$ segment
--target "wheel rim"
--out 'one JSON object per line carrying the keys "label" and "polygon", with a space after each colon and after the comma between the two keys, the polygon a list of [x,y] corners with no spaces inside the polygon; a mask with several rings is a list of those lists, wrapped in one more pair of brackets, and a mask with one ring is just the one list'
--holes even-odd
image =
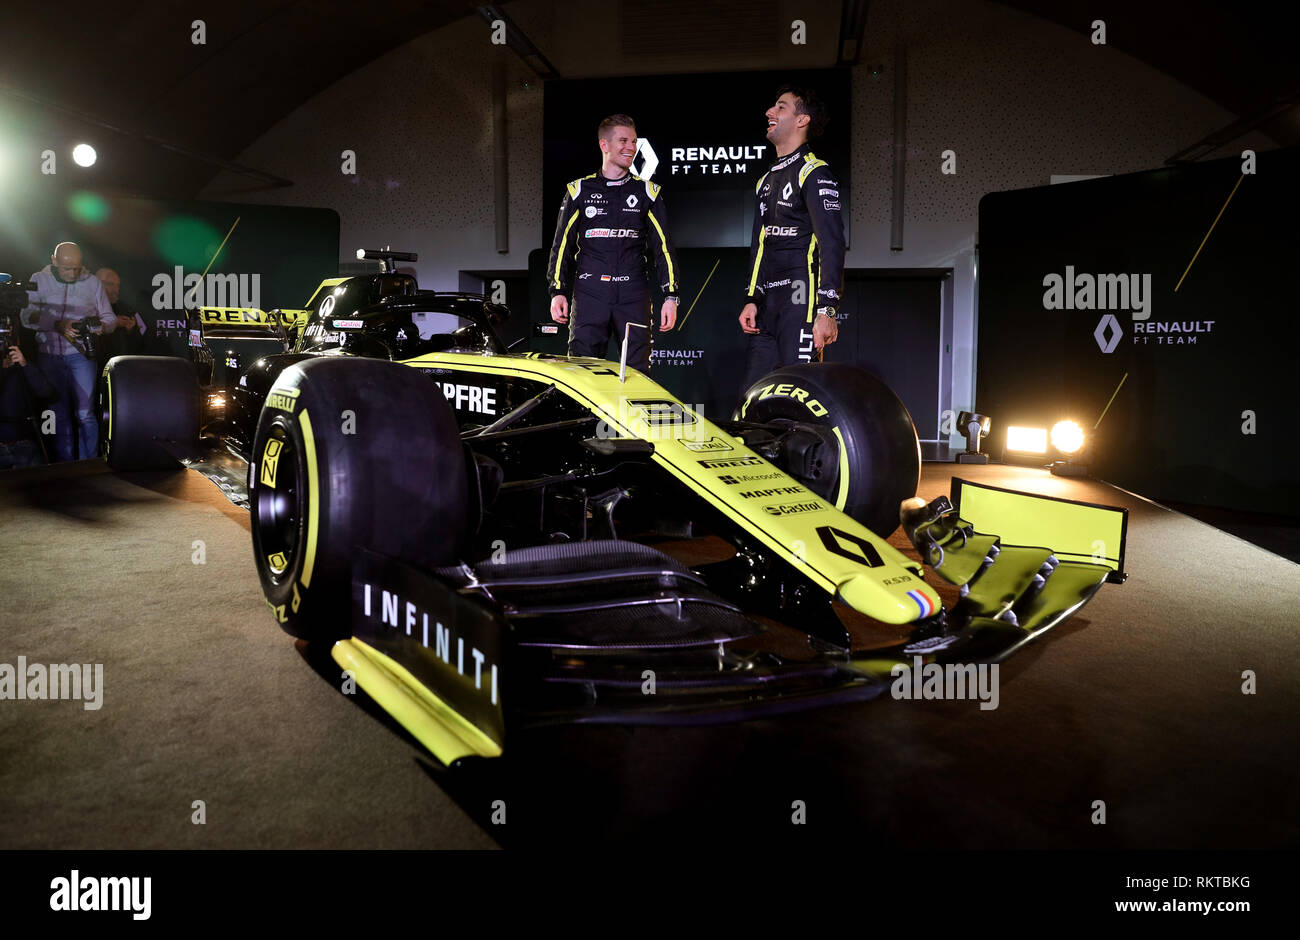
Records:
{"label": "wheel rim", "polygon": [[[261,454],[256,492],[256,516],[255,525],[259,548],[259,559],[273,582],[279,584],[295,571],[301,540],[302,521],[306,518],[305,489],[303,485],[300,452],[292,437],[286,434],[282,425],[276,424],[271,430]],[[269,463],[275,467],[268,472]]]}

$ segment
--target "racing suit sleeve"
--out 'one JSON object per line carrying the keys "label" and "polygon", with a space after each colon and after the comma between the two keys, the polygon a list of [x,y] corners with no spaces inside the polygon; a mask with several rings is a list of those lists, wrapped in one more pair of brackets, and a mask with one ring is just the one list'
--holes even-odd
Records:
{"label": "racing suit sleeve", "polygon": [[577,221],[580,210],[571,195],[566,192],[560,210],[547,268],[548,295],[554,298],[557,294],[572,295],[572,278],[577,249],[578,230]]}
{"label": "racing suit sleeve", "polygon": [[651,228],[647,235],[659,276],[659,284],[665,296],[678,296],[680,292],[679,268],[675,251],[670,241],[665,203],[661,190],[646,213]]}
{"label": "racing suit sleeve", "polygon": [[819,267],[816,306],[840,307],[845,253],[846,249],[838,183],[824,164],[810,174],[803,185],[802,193],[818,245]]}
{"label": "racing suit sleeve", "polygon": [[756,197],[750,243],[749,264],[747,269],[745,294],[747,303],[755,303],[761,313],[763,306],[763,290],[760,269],[762,264],[765,233],[764,224],[764,214],[761,210],[762,200],[757,195],[767,174],[759,179],[755,187]]}

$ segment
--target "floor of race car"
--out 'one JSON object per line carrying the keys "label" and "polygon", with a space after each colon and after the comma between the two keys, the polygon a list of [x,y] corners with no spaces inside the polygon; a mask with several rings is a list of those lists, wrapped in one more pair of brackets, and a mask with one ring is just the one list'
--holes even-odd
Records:
{"label": "floor of race car", "polygon": [[[508,763],[446,771],[365,698],[339,695],[336,668],[281,634],[265,609],[249,549],[248,516],[198,472],[114,475],[98,462],[0,474],[0,664],[103,664],[101,708],[76,701],[0,700],[0,848],[473,848],[601,841],[633,846],[838,843],[869,853],[881,847],[1261,847],[1300,843],[1295,715],[1300,714],[1300,567],[1209,526],[1103,484],[1003,466],[960,468],[973,481],[1130,508],[1126,585],[1106,587],[1081,613],[1001,666],[999,707],[981,711],[975,701],[875,701],[738,725],[685,728],[566,727],[532,731],[511,741]],[[921,495],[946,494],[953,464],[926,464]],[[849,625],[857,645],[883,643],[898,635],[859,621]],[[718,545],[660,545],[696,562]],[[1256,695],[1241,692],[1246,669],[1255,672]],[[1106,824],[1094,824],[1097,800],[1105,802]],[[800,800],[806,824],[792,823]]]}

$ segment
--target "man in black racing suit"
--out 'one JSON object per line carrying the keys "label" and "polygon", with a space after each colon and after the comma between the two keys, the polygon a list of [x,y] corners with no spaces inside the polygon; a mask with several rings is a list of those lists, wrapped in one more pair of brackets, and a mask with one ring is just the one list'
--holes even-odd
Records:
{"label": "man in black racing suit", "polygon": [[602,155],[601,172],[567,183],[547,268],[552,320],[570,325],[569,355],[604,357],[611,332],[621,344],[629,322],[644,326],[630,329],[627,364],[644,372],[649,368],[651,303],[646,261],[653,254],[664,298],[660,313],[659,331],[671,330],[676,318],[679,288],[677,260],[669,238],[664,202],[659,185],[632,174],[630,168],[637,151],[636,130],[631,118],[619,113],[602,120],[597,134]]}
{"label": "man in black racing suit", "polygon": [[825,107],[811,90],[786,85],[778,91],[777,101],[766,113],[768,124],[767,137],[775,146],[778,159],[755,185],[756,206],[746,287],[747,302],[738,318],[742,329],[751,336],[743,389],[779,366],[809,361],[837,338],[837,309],[840,303],[845,244],[838,183],[826,163],[812,153],[808,140],[819,135],[826,121]]}

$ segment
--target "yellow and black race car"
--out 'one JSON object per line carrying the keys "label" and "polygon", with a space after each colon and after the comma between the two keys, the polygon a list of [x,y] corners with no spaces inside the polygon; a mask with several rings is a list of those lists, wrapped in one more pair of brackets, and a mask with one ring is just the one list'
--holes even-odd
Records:
{"label": "yellow and black race car", "polygon": [[[121,356],[107,363],[103,405],[108,463],[117,470],[188,466],[210,476],[251,513],[253,551],[270,612],[288,634],[331,646],[333,659],[443,762],[500,755],[513,728],[555,721],[696,722],[748,717],[879,695],[899,665],[994,663],[1077,610],[1108,580],[1122,580],[1122,558],[1092,557],[1094,540],[1123,546],[1124,511],[969,486],[953,500],[913,501],[921,468],[917,436],[907,409],[880,380],[847,365],[818,364],[781,369],[752,386],[731,420],[710,420],[641,373],[603,360],[508,353],[495,329],[509,313],[479,296],[425,291],[394,265],[413,256],[386,251],[360,253],[384,261],[385,273],[326,280],[303,309],[294,311],[205,310],[193,344],[196,364],[173,358]],[[927,565],[963,590],[960,602],[946,611],[918,565],[886,541],[901,521]],[[899,642],[865,652],[853,652],[840,610],[898,627]],[[1015,540],[981,533],[990,512],[1011,526]]]}

